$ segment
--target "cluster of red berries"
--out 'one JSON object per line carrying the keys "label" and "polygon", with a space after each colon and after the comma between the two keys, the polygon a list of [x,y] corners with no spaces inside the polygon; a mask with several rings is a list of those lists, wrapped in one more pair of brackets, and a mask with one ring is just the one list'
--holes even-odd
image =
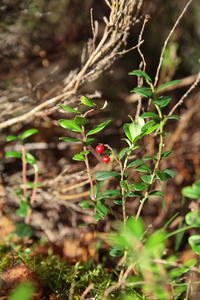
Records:
{"label": "cluster of red berries", "polygon": [[[104,152],[104,148],[103,145],[98,145],[98,147],[97,145],[95,149],[96,151],[99,155]],[[104,156],[102,159],[103,163],[106,164],[110,161],[110,158],[108,156]]]}

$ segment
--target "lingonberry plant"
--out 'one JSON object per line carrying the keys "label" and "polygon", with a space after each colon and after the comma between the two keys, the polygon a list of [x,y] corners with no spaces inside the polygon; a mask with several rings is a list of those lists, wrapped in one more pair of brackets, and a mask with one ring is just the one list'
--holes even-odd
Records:
{"label": "lingonberry plant", "polygon": [[[15,193],[22,199],[19,203],[20,208],[16,210],[16,214],[21,217],[25,218],[25,223],[17,223],[15,231],[20,238],[26,236],[30,237],[33,233],[33,229],[29,226],[32,210],[32,206],[34,202],[37,191],[37,188],[41,185],[38,181],[38,173],[39,169],[35,158],[31,153],[27,152],[25,146],[24,141],[29,137],[38,132],[38,129],[28,129],[20,135],[16,136],[14,135],[10,135],[6,138],[7,142],[16,141],[20,142],[21,146],[21,152],[14,151],[10,151],[6,152],[5,157],[8,158],[17,158],[21,159],[22,163],[22,176],[23,188],[20,187]],[[34,171],[34,182],[28,182],[27,177],[27,164],[32,164]],[[27,190],[30,189],[31,193]]]}
{"label": "lingonberry plant", "polygon": [[[156,181],[165,182],[167,179],[174,178],[174,172],[168,169],[161,169],[161,161],[170,155],[170,151],[164,150],[164,126],[168,119],[180,119],[175,115],[164,117],[162,111],[171,101],[171,97],[160,95],[160,92],[165,88],[179,82],[179,80],[172,81],[164,84],[155,90],[150,77],[144,72],[140,70],[136,70],[128,74],[138,76],[144,80],[147,86],[134,88],[132,92],[137,93],[148,99],[150,99],[157,112],[145,112],[135,120],[131,115],[129,123],[124,124],[123,128],[126,137],[123,140],[127,143],[126,147],[116,154],[111,145],[101,143],[94,148],[99,155],[105,151],[107,155],[102,158],[103,164],[108,164],[111,156],[116,163],[115,167],[121,171],[98,170],[94,177],[91,171],[88,157],[89,151],[88,146],[92,144],[95,140],[91,136],[105,128],[110,122],[110,120],[100,124],[91,130],[87,130],[88,119],[86,117],[99,107],[86,97],[81,97],[81,104],[91,108],[84,113],[66,106],[60,105],[65,110],[76,114],[74,120],[63,119],[59,121],[61,126],[65,129],[80,133],[81,138],[61,137],[62,140],[76,142],[81,142],[83,146],[83,151],[73,157],[74,160],[84,161],[89,179],[91,190],[91,199],[80,202],[80,206],[84,209],[94,209],[94,220],[97,222],[103,220],[110,213],[114,214],[118,224],[118,233],[113,235],[109,240],[112,247],[110,252],[110,256],[121,257],[118,267],[120,272],[118,280],[116,284],[107,288],[102,299],[107,299],[108,295],[114,290],[124,284],[128,276],[132,271],[134,274],[129,283],[140,287],[143,293],[151,294],[160,299],[169,299],[171,292],[167,289],[162,288],[166,283],[160,283],[160,271],[163,275],[163,280],[173,287],[174,292],[177,286],[181,287],[183,292],[188,287],[183,287],[178,281],[184,272],[188,272],[194,265],[193,262],[189,262],[185,268],[181,270],[177,276],[170,274],[168,277],[167,273],[171,272],[170,257],[164,261],[162,258],[165,252],[165,243],[167,238],[172,235],[180,233],[187,229],[192,227],[191,221],[195,215],[186,215],[186,222],[188,226],[183,227],[172,233],[168,234],[165,229],[177,215],[173,216],[165,225],[162,229],[149,233],[151,225],[146,228],[144,227],[141,216],[142,209],[147,201],[151,201],[151,197],[155,197],[164,198],[164,193],[160,190],[154,189]],[[138,140],[142,139],[153,132],[154,136],[159,135],[158,153],[153,156],[145,156],[138,158],[132,159],[135,150],[139,148]],[[132,198],[140,199],[137,212],[135,216],[129,215],[126,209],[126,200]],[[102,191],[97,182],[112,179],[116,180],[118,184],[116,189],[110,189]],[[122,225],[110,204],[112,200],[114,204],[122,206]],[[140,179],[133,183],[129,178],[132,172],[138,172]],[[138,299],[147,299],[133,291],[135,295],[137,294]],[[191,240],[191,245],[195,251],[193,239]]]}

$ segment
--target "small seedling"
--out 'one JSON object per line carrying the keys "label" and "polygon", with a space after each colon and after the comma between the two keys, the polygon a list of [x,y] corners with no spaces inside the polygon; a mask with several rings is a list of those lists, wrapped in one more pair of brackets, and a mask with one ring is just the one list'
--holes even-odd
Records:
{"label": "small seedling", "polygon": [[[25,218],[25,222],[26,224],[22,223],[18,223],[16,227],[15,232],[20,238],[26,236],[30,237],[33,233],[32,228],[28,224],[30,224],[31,215],[32,211],[32,206],[34,202],[37,191],[37,188],[41,185],[38,181],[38,170],[39,172],[38,166],[34,157],[31,153],[26,152],[24,141],[29,137],[38,132],[38,129],[29,129],[24,132],[20,135],[16,136],[15,135],[11,135],[7,137],[6,142],[17,141],[21,143],[21,153],[16,151],[8,151],[5,155],[6,158],[17,158],[21,159],[22,163],[22,175],[23,189],[19,188],[15,194],[19,195],[22,199],[19,204],[20,208],[16,210],[16,214],[20,216]],[[34,169],[34,182],[28,182],[27,177],[27,164],[31,164]],[[32,190],[32,192],[28,194],[28,188]]]}

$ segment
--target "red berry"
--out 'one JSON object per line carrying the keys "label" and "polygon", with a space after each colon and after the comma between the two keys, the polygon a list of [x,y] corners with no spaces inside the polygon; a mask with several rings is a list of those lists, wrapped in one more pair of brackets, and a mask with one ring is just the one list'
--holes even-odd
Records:
{"label": "red berry", "polygon": [[104,147],[102,145],[98,145],[98,147],[97,145],[95,149],[96,151],[99,155],[103,152],[104,152]]}
{"label": "red berry", "polygon": [[103,163],[106,164],[110,161],[110,158],[108,156],[104,156],[102,159]]}

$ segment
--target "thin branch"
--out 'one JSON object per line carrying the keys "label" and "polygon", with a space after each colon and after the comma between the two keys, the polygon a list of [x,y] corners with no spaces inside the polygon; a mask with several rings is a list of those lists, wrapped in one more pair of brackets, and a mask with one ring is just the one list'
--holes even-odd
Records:
{"label": "thin branch", "polygon": [[182,12],[179,16],[173,27],[165,41],[164,44],[160,57],[159,64],[157,69],[155,78],[154,83],[154,88],[157,84],[158,80],[161,67],[163,59],[164,52],[168,43],[168,42],[175,30],[175,29],[177,26],[181,18],[182,18],[188,7],[191,3],[194,0],[189,0],[185,7],[184,8]]}

